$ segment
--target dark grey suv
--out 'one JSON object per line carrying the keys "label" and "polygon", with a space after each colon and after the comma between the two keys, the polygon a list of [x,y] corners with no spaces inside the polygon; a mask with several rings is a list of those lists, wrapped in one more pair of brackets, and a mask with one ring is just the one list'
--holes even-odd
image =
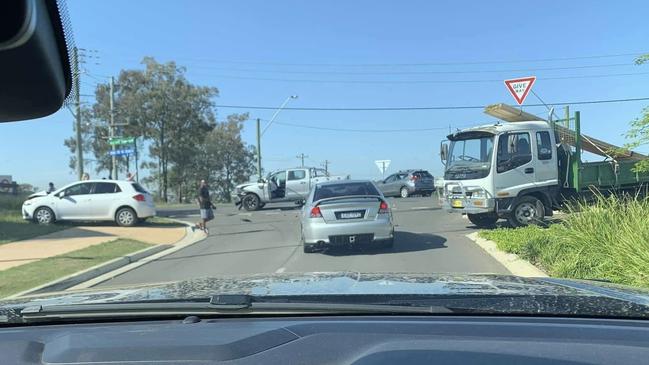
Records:
{"label": "dark grey suv", "polygon": [[429,196],[435,191],[434,180],[433,176],[427,170],[404,170],[391,175],[381,181],[376,182],[377,187],[380,189],[385,196],[399,196],[405,198],[411,195],[416,195]]}

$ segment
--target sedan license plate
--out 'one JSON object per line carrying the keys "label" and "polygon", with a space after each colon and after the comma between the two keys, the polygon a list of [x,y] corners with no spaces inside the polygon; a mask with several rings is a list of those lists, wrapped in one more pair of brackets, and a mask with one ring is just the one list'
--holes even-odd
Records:
{"label": "sedan license plate", "polygon": [[453,199],[451,202],[451,206],[454,208],[463,208],[463,204],[461,199]]}
{"label": "sedan license plate", "polygon": [[339,214],[339,218],[342,219],[355,219],[362,218],[363,216],[363,212],[359,211],[356,211],[352,212],[342,212]]}

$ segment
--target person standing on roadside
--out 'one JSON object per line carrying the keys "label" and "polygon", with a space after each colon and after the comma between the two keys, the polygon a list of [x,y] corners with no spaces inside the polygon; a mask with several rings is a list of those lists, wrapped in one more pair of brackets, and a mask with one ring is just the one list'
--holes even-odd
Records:
{"label": "person standing on roadside", "polygon": [[88,173],[84,173],[82,176],[82,179],[81,180],[85,181],[90,179],[90,177]]}
{"label": "person standing on roadside", "polygon": [[198,192],[198,202],[200,210],[201,221],[197,223],[195,227],[209,233],[205,223],[214,219],[214,215],[213,210],[214,206],[211,201],[210,197],[209,188],[205,180],[201,180],[200,185]]}
{"label": "person standing on roadside", "polygon": [[48,186],[48,188],[46,192],[48,194],[49,194],[55,191],[56,189],[53,183],[51,181]]}

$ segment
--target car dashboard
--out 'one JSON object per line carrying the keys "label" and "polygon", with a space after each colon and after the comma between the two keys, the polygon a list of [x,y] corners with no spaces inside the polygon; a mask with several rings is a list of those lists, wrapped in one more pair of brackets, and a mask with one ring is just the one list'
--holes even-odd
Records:
{"label": "car dashboard", "polygon": [[649,363],[649,323],[645,321],[607,319],[523,317],[449,317],[392,316],[388,317],[343,316],[335,317],[186,319],[182,320],[68,324],[0,328],[0,364],[149,364],[160,363],[209,364],[219,363],[236,364],[430,364],[632,364]]}

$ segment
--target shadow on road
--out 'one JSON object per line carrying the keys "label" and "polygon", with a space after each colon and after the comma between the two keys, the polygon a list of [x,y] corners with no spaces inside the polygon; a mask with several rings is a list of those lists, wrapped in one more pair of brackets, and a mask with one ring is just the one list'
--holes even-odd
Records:
{"label": "shadow on road", "polygon": [[373,248],[368,246],[336,247],[329,248],[321,253],[331,256],[364,255],[370,255],[394,253],[399,253],[423,251],[433,249],[446,248],[446,238],[434,234],[424,233],[417,233],[398,231],[395,234],[395,240],[393,248]]}
{"label": "shadow on road", "polygon": [[194,208],[192,209],[188,209],[162,210],[158,210],[157,212],[157,216],[163,217],[176,216],[180,216],[197,215],[199,214],[199,210],[198,208]]}

